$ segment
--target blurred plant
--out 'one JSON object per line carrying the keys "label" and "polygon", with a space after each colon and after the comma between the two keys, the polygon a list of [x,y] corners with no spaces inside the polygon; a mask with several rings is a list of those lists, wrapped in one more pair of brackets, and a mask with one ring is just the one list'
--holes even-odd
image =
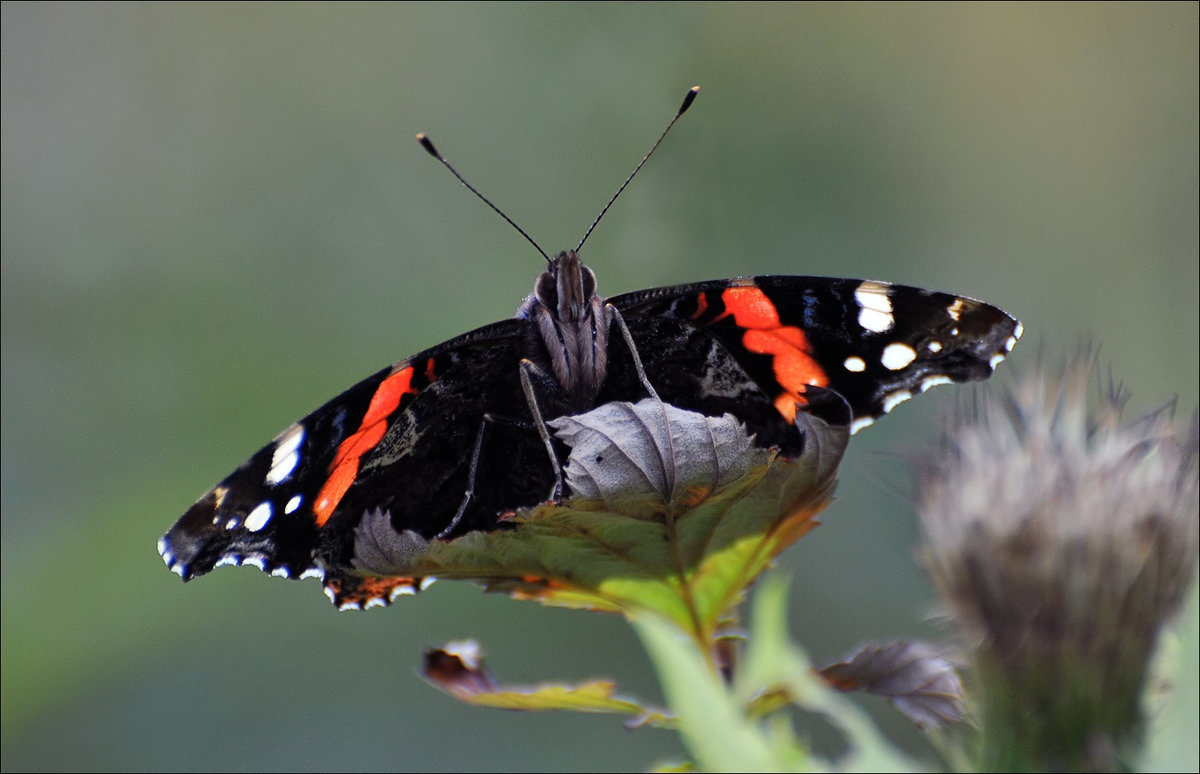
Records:
{"label": "blurred plant", "polygon": [[978,404],[949,422],[941,453],[924,460],[919,511],[925,535],[924,559],[954,619],[970,641],[979,739],[968,755],[977,770],[1050,771],[1109,771],[1131,769],[1138,760],[1146,721],[1144,703],[1150,659],[1164,625],[1179,608],[1195,575],[1198,542],[1197,421],[1194,414],[1181,440],[1171,410],[1160,410],[1133,421],[1121,421],[1127,394],[1112,382],[1095,397],[1088,397],[1095,353],[1087,349],[1069,360],[1060,374],[1039,366],[996,398],[981,390]]}

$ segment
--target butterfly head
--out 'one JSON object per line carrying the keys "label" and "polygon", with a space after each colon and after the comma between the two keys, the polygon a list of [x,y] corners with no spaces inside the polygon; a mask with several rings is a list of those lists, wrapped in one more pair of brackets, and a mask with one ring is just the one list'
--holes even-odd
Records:
{"label": "butterfly head", "polygon": [[527,297],[516,317],[530,320],[544,352],[549,373],[557,383],[569,403],[585,407],[591,404],[604,381],[607,362],[608,326],[601,298],[596,294],[596,275],[584,265],[575,251],[564,251],[556,256],[536,280],[532,294]]}

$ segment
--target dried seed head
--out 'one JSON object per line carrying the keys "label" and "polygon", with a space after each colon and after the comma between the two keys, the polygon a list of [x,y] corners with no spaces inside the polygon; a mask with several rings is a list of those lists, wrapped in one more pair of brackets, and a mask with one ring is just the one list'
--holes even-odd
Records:
{"label": "dried seed head", "polygon": [[1140,729],[1139,700],[1147,664],[1160,628],[1180,605],[1191,582],[1198,554],[1198,427],[1195,415],[1181,440],[1171,413],[1165,409],[1131,422],[1120,421],[1127,395],[1111,383],[1092,404],[1088,396],[1095,355],[1088,349],[1070,360],[1060,375],[1038,366],[997,399],[984,392],[968,417],[966,411],[949,423],[941,456],[924,462],[919,509],[926,538],[925,561],[954,616],[979,646],[976,652],[985,750],[984,767],[1106,769],[1121,765]]}

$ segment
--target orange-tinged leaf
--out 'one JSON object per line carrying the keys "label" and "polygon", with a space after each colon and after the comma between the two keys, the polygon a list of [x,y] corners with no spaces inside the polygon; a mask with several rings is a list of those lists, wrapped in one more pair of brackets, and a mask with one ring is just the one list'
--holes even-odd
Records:
{"label": "orange-tinged leaf", "polygon": [[637,702],[616,696],[614,683],[603,680],[591,680],[578,684],[547,683],[534,686],[502,686],[495,681],[484,665],[482,651],[474,641],[457,641],[426,652],[421,675],[431,684],[463,702],[475,705],[514,710],[562,710],[627,715],[639,725],[670,726],[671,719],[660,711],[648,709]]}

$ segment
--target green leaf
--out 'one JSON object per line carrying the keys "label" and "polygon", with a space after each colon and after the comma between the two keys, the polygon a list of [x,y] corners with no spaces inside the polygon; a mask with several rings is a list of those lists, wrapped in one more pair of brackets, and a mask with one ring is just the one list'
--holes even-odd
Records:
{"label": "green leaf", "polygon": [[780,703],[781,697],[806,710],[824,715],[830,723],[842,731],[849,745],[849,751],[837,763],[837,769],[847,771],[918,771],[918,766],[882,736],[869,717],[856,705],[830,688],[811,667],[808,657],[789,640],[786,624],[788,579],[780,575],[766,577],[756,592],[748,644],[741,670],[735,680],[738,693],[752,702],[752,709],[765,702],[771,708]]}
{"label": "green leaf", "polygon": [[678,629],[654,615],[640,614],[630,619],[656,667],[669,705],[676,714],[679,731],[688,750],[695,758],[699,769],[710,771],[783,771],[791,769],[794,755],[780,756],[761,728],[746,716],[741,706],[702,657],[694,643],[683,637]]}

